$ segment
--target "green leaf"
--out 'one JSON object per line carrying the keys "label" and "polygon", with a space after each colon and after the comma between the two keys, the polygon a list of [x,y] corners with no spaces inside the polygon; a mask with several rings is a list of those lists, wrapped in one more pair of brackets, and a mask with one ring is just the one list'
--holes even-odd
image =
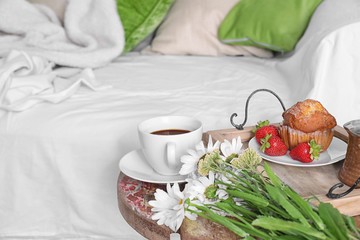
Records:
{"label": "green leaf", "polygon": [[231,190],[227,189],[226,191],[232,196],[243,199],[244,200],[250,202],[255,205],[259,207],[266,207],[270,204],[269,203],[265,198],[261,198],[252,194],[248,193],[246,193],[239,191],[235,190]]}
{"label": "green leaf", "polygon": [[271,238],[264,232],[256,228],[249,223],[244,217],[233,211],[236,210],[232,207],[236,204],[230,204],[222,202],[216,202],[215,205],[222,210],[230,214],[234,217],[241,221],[234,222],[235,224],[240,226],[242,230],[243,230],[252,236],[258,237],[265,240],[271,240]]}
{"label": "green leaf", "polygon": [[235,211],[239,213],[243,216],[248,218],[253,219],[257,217],[257,216],[258,215],[253,212],[241,206],[239,206],[234,203],[232,204],[231,205],[231,206]]}
{"label": "green leaf", "polygon": [[247,233],[230,221],[227,217],[221,216],[215,213],[210,209],[208,207],[196,205],[197,204],[190,204],[190,205],[195,207],[200,210],[207,213],[210,220],[211,219],[213,221],[218,223],[226,227],[238,235],[242,237],[248,236],[247,235]]}
{"label": "green leaf", "polygon": [[301,236],[287,235],[280,235],[282,236],[278,236],[277,235],[276,240],[305,240],[307,239]]}
{"label": "green leaf", "polygon": [[255,239],[254,238],[250,236],[247,236],[243,239],[246,240],[257,240]]}
{"label": "green leaf", "polygon": [[348,239],[347,236],[347,228],[341,213],[329,203],[323,203],[321,202],[318,207],[319,215],[326,225],[329,231],[335,236],[337,240],[344,240]]}
{"label": "green leaf", "polygon": [[314,237],[320,239],[325,239],[327,238],[325,234],[315,229],[316,228],[306,226],[301,223],[283,220],[278,218],[268,217],[266,217],[262,216],[252,222],[252,225],[260,227],[266,229],[276,231],[280,231],[288,234],[291,233],[297,233],[303,236],[307,236]]}
{"label": "green leaf", "polygon": [[323,230],[324,230],[326,226],[320,217],[312,208],[308,202],[304,200],[301,196],[291,189],[291,188],[287,186],[283,188],[283,189],[290,198],[301,210],[305,216],[313,221],[318,228],[318,229]]}
{"label": "green leaf", "polygon": [[298,220],[306,226],[311,227],[311,226],[306,219],[298,209],[290,202],[288,200],[287,196],[283,194],[281,189],[279,188],[274,187],[268,184],[267,183],[266,188],[267,190],[273,200],[281,205],[286,211],[289,215]]}
{"label": "green leaf", "polygon": [[267,175],[271,181],[274,185],[275,186],[281,188],[282,186],[282,185],[281,181],[271,169],[269,165],[265,162],[264,163],[264,168],[266,172]]}
{"label": "green leaf", "polygon": [[346,215],[342,215],[348,227],[357,237],[358,238],[360,239],[360,234],[357,228],[354,218],[351,217]]}

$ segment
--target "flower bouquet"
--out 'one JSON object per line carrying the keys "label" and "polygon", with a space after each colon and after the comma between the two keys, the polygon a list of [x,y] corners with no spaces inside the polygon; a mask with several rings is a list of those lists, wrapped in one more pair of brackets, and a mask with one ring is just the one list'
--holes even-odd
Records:
{"label": "flower bouquet", "polygon": [[155,200],[149,202],[154,213],[152,217],[160,225],[164,224],[169,227],[175,232],[179,229],[185,217],[194,220],[199,216],[208,219],[224,226],[239,236],[247,239],[360,239],[360,234],[353,218],[342,214],[330,204],[319,202],[317,206],[299,196],[296,192],[278,178],[266,163],[264,163],[265,172],[258,172],[257,167],[262,160],[259,154],[254,150],[250,148],[243,150],[240,136],[230,142],[226,140],[221,144],[217,141],[214,145],[210,135],[207,147],[201,142],[192,149],[188,150],[188,154],[181,157],[182,166],[179,174],[190,176],[183,190],[176,183],[172,185],[167,184],[166,192],[160,189],[155,192]]}

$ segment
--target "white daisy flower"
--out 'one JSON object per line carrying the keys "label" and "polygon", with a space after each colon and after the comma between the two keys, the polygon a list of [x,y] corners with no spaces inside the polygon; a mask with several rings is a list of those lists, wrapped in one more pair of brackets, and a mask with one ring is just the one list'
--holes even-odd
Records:
{"label": "white daisy flower", "polygon": [[242,150],[241,151],[242,145],[241,138],[239,135],[237,139],[233,138],[231,143],[227,140],[224,141],[220,146],[221,151],[224,156],[226,160],[224,161],[229,162],[231,162],[232,159],[238,157]]}
{"label": "white daisy flower", "polygon": [[209,137],[207,148],[205,148],[204,143],[202,141],[198,144],[196,146],[196,150],[202,152],[206,153],[210,153],[214,150],[218,148],[219,148],[220,142],[218,141],[215,142],[215,144],[213,144],[212,138],[210,134]]}
{"label": "white daisy flower", "polygon": [[200,201],[202,203],[211,203],[219,199],[223,199],[227,198],[227,193],[222,189],[220,189],[218,185],[215,185],[215,178],[214,173],[210,170],[208,177],[204,176],[200,177],[197,179],[187,179],[188,183],[187,185],[189,185],[188,191],[190,195],[190,199],[196,199]]}
{"label": "white daisy flower", "polygon": [[158,188],[154,194],[156,200],[149,201],[149,205],[153,206],[152,211],[157,213],[152,215],[152,220],[158,220],[157,223],[159,226],[164,224],[175,232],[179,229],[182,223],[185,216],[192,220],[195,220],[197,215],[186,211],[185,201],[187,198],[187,190],[185,189],[181,192],[178,184],[176,182],[172,187],[168,182],[167,187],[167,192],[166,192]]}
{"label": "white daisy flower", "polygon": [[200,159],[204,157],[204,155],[208,153],[212,153],[215,149],[219,148],[220,142],[216,141],[214,145],[212,139],[211,135],[210,134],[208,144],[206,149],[203,142],[204,141],[199,142],[195,147],[196,150],[191,149],[187,150],[188,154],[181,157],[180,160],[183,164],[179,172],[180,175],[189,175],[195,177],[196,177],[196,173],[198,168],[198,163]]}
{"label": "white daisy flower", "polygon": [[227,157],[234,153],[236,154],[240,154],[241,153],[241,149],[243,145],[240,137],[239,135],[237,139],[233,138],[231,144],[229,141],[225,139],[223,143],[222,142],[220,148],[224,156]]}
{"label": "white daisy flower", "polygon": [[198,151],[196,151],[191,149],[189,150],[188,151],[188,155],[185,155],[180,158],[180,160],[183,164],[179,172],[180,175],[187,175],[197,171],[197,167],[199,160],[205,153]]}

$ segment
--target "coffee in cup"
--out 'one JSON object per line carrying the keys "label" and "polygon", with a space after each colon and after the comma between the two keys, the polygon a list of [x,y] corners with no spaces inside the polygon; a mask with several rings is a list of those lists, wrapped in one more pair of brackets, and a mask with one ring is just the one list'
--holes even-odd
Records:
{"label": "coffee in cup", "polygon": [[194,118],[185,116],[162,116],[146,120],[139,124],[138,129],[140,143],[147,162],[157,173],[164,175],[178,175],[181,167],[180,157],[187,153],[187,149],[193,149],[197,143],[201,142],[202,136],[202,123],[198,120]]}

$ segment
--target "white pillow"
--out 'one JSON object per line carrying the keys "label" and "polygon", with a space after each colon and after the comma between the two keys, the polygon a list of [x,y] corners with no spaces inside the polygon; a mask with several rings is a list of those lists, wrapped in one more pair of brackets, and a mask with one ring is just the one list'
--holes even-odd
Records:
{"label": "white pillow", "polygon": [[240,0],[176,0],[163,22],[158,29],[154,38],[150,46],[143,50],[143,53],[156,53],[172,55],[184,55],[188,54],[193,55],[221,56],[226,55],[243,55],[247,56],[252,55],[262,57],[272,57],[273,53],[271,51],[256,47],[248,46],[230,45],[222,43],[218,38],[218,29],[221,23],[231,9]]}

